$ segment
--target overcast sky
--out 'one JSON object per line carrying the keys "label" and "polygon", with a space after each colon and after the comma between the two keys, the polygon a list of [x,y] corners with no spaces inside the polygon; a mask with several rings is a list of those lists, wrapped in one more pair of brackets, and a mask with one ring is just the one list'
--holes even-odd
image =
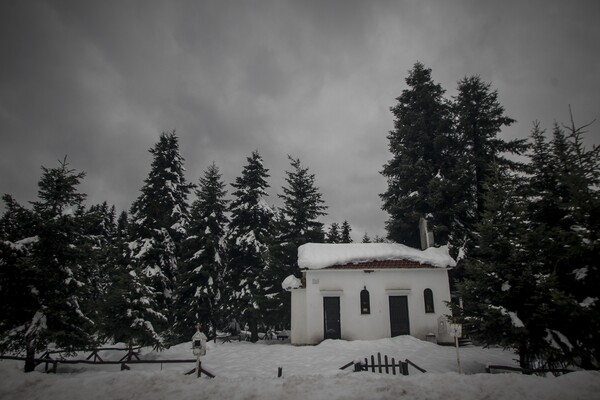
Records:
{"label": "overcast sky", "polygon": [[[431,68],[433,77],[452,97],[459,79],[476,73],[496,89],[508,115],[519,121],[502,134],[505,138],[526,137],[535,118],[550,130],[554,121],[567,122],[569,103],[581,124],[600,117],[600,1],[247,1],[34,1],[0,0],[0,193],[10,193],[23,204],[35,199],[42,166],[55,167],[66,154],[72,167],[88,173],[80,189],[88,195],[87,205],[107,201],[123,211],[134,201],[149,171],[152,147],[162,131],[177,130],[189,181],[195,182],[214,160],[228,185],[239,175],[253,149],[260,152],[270,173],[270,203],[278,204],[289,155],[297,157],[314,173],[329,210],[324,222],[349,220],[356,241],[365,233],[385,235],[380,196],[387,184],[379,172],[390,157],[387,135],[394,121],[389,109],[406,86],[404,79],[416,60]],[[591,127],[588,144],[600,144],[600,121]]]}

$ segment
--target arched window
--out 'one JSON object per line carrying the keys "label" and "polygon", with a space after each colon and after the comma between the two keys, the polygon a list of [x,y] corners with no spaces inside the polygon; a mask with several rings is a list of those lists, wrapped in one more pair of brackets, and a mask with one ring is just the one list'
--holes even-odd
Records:
{"label": "arched window", "polygon": [[363,290],[361,290],[360,294],[360,298],[361,314],[370,314],[370,297],[369,293],[366,289],[366,285]]}
{"label": "arched window", "polygon": [[424,294],[425,312],[428,313],[435,313],[434,309],[433,294],[431,289],[428,288],[424,290]]}

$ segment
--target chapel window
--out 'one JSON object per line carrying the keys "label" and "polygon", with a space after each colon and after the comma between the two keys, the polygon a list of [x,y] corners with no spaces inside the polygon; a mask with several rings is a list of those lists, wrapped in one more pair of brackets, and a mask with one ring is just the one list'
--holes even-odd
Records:
{"label": "chapel window", "polygon": [[424,294],[425,312],[428,313],[435,313],[434,309],[433,294],[431,289],[428,288],[424,290]]}
{"label": "chapel window", "polygon": [[360,295],[360,300],[361,314],[370,314],[370,296],[368,291],[365,286],[363,290],[361,290]]}

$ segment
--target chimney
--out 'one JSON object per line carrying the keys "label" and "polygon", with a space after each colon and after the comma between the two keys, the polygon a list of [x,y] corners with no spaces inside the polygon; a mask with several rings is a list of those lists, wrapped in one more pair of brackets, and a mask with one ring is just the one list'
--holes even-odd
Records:
{"label": "chimney", "polygon": [[426,219],[420,216],[419,223],[419,229],[421,245],[421,249],[424,250],[434,245],[434,239],[433,232],[428,230],[428,225]]}

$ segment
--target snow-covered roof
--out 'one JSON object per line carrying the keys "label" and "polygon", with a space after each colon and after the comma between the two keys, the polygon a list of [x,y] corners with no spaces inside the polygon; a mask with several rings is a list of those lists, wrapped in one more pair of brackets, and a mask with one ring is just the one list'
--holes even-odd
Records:
{"label": "snow-covered roof", "polygon": [[282,283],[282,288],[285,290],[295,289],[301,287],[302,284],[300,279],[297,278],[293,275],[288,275]]}
{"label": "snow-covered roof", "polygon": [[401,244],[377,243],[324,244],[309,243],[298,247],[298,264],[301,269],[321,269],[337,265],[342,265],[369,261],[392,260],[407,260],[442,268],[456,266],[455,260],[449,255],[447,246],[437,248],[431,247],[425,250],[421,250],[409,247]]}

